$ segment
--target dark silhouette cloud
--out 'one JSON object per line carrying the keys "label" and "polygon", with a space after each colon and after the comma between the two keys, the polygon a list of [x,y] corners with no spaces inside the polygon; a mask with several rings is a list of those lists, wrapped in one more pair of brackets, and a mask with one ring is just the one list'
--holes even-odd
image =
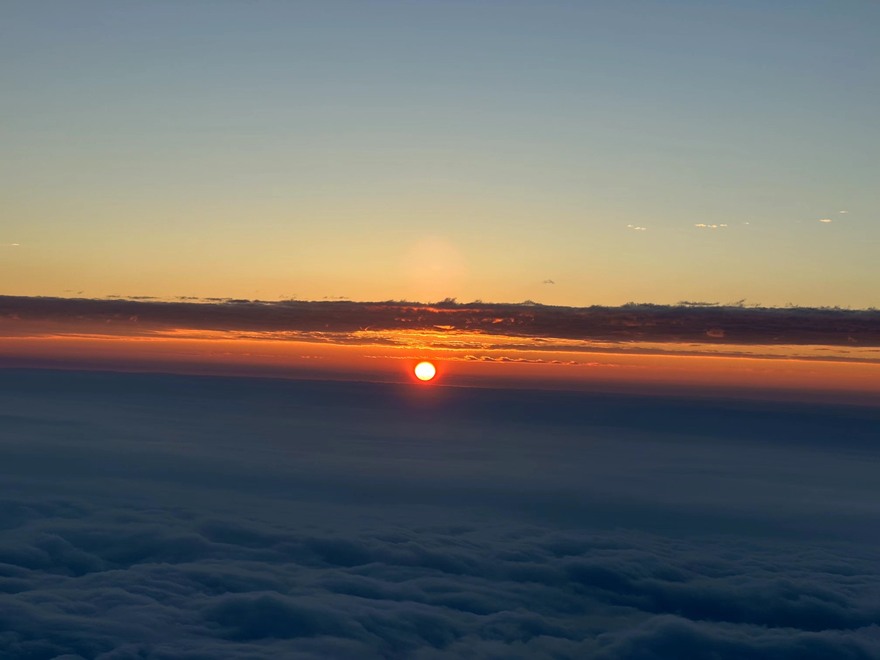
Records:
{"label": "dark silhouette cloud", "polygon": [[500,658],[875,658],[880,652],[880,572],[876,555],[880,413],[876,408],[521,391],[409,389],[390,385],[10,370],[0,370],[0,657],[17,658]]}
{"label": "dark silhouette cloud", "polygon": [[250,333],[296,333],[297,337],[320,341],[344,341],[351,333],[408,330],[455,332],[460,331],[541,339],[587,340],[629,342],[694,342],[728,344],[819,344],[841,346],[880,346],[880,311],[797,308],[758,308],[696,304],[668,306],[645,304],[579,308],[523,304],[458,303],[451,301],[429,304],[390,301],[377,303],[338,301],[307,302],[297,301],[270,302],[208,299],[200,302],[121,299],[73,299],[0,296],[0,333],[86,332],[112,334],[146,334],[177,329]]}

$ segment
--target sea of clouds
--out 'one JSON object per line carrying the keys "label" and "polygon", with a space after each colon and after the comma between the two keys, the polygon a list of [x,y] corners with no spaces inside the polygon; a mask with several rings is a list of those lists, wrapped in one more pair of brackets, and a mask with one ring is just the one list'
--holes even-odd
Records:
{"label": "sea of clouds", "polygon": [[420,658],[879,658],[880,649],[880,409],[439,387],[0,369],[0,657],[13,659]]}

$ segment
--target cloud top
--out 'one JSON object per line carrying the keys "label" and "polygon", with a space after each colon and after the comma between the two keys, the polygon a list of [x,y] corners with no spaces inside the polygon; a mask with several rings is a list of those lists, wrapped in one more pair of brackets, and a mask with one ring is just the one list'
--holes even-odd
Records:
{"label": "cloud top", "polygon": [[880,573],[877,569],[877,412],[839,407],[718,402],[687,399],[483,390],[448,392],[447,398],[415,403],[396,387],[366,384],[0,370],[0,431],[4,437],[0,502],[0,658],[210,658],[600,658],[876,658],[880,652]]}

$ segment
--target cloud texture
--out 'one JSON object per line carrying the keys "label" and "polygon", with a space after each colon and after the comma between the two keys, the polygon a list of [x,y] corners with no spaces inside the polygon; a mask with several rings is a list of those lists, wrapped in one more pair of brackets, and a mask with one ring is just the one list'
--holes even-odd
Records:
{"label": "cloud texture", "polygon": [[[0,335],[24,332],[62,333],[147,334],[178,329],[264,333],[299,333],[299,338],[332,339],[332,335],[388,331],[463,332],[542,339],[662,342],[703,342],[707,340],[727,344],[820,344],[842,346],[880,346],[880,311],[794,308],[753,308],[696,303],[673,306],[631,304],[620,307],[577,308],[524,304],[456,303],[452,300],[432,305],[391,301],[383,303],[222,300],[164,302],[153,300],[39,298],[0,296]],[[722,334],[709,333],[710,328],[723,330]]]}
{"label": "cloud texture", "polygon": [[0,656],[14,658],[447,658],[874,658],[880,654],[880,587],[876,429],[880,421],[877,409],[742,403],[440,388],[427,391],[380,385],[0,370],[0,478]]}

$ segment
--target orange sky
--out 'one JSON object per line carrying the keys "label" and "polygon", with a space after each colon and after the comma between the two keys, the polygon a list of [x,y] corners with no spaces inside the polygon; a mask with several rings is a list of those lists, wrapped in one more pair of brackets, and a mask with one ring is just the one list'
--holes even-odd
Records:
{"label": "orange sky", "polygon": [[347,344],[307,341],[281,341],[274,339],[232,338],[222,332],[210,338],[199,336],[124,337],[108,335],[61,335],[4,337],[0,342],[0,367],[31,366],[275,377],[414,382],[411,369],[419,359],[430,359],[438,365],[437,385],[488,386],[659,392],[676,388],[693,393],[721,390],[734,395],[815,398],[880,404],[880,363],[806,359],[639,353],[528,350],[418,347],[377,343]]}

